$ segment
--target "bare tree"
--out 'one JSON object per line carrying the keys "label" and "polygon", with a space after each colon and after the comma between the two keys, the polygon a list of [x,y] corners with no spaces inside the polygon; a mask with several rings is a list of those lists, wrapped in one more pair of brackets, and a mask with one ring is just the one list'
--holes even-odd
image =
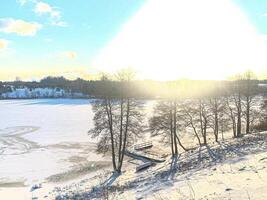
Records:
{"label": "bare tree", "polygon": [[209,108],[206,101],[202,99],[199,99],[198,101],[199,111],[198,109],[199,115],[200,128],[203,139],[203,144],[206,145],[207,143],[207,131],[209,122],[209,118],[211,115],[210,110],[209,112]]}
{"label": "bare tree", "polygon": [[180,131],[182,127],[181,127],[179,118],[180,118],[179,104],[177,99],[173,98],[173,99],[162,100],[158,102],[154,109],[154,114],[152,118],[150,118],[149,123],[150,129],[152,133],[152,135],[159,135],[163,136],[163,139],[168,141],[171,145],[171,151],[173,156],[177,155],[178,153],[178,144],[183,150],[187,150],[183,145],[179,137],[178,131]]}
{"label": "bare tree", "polygon": [[244,99],[243,102],[244,110],[244,114],[246,130],[246,134],[248,134],[249,133],[251,128],[250,129],[251,122],[252,124],[255,119],[255,112],[256,112],[255,108],[257,101],[254,101],[257,94],[258,94],[257,89],[257,84],[255,81],[256,78],[252,71],[246,71],[243,75],[243,87],[242,91]]}
{"label": "bare tree", "polygon": [[260,119],[254,124],[253,129],[260,131],[266,131],[267,129],[267,100],[263,100],[262,102],[261,100],[260,111]]}
{"label": "bare tree", "polygon": [[226,107],[227,109],[225,111],[225,115],[229,117],[228,118],[231,124],[232,124],[232,128],[233,136],[235,139],[237,136],[237,129],[236,131],[237,123],[237,113],[234,99],[232,95],[229,95],[224,98],[226,102]]}
{"label": "bare tree", "polygon": [[124,70],[119,72],[116,76],[116,81],[112,81],[105,76],[102,79],[103,83],[102,84],[103,88],[101,88],[102,92],[101,97],[93,102],[93,110],[95,114],[94,119],[94,128],[89,131],[92,137],[99,137],[98,147],[98,151],[104,153],[108,152],[111,148],[112,161],[113,165],[113,170],[120,173],[122,166],[125,152],[127,145],[130,145],[133,140],[134,136],[135,136],[142,132],[143,126],[143,118],[142,111],[143,105],[142,101],[137,100],[131,96],[131,81],[133,76],[132,71]]}
{"label": "bare tree", "polygon": [[230,93],[231,97],[233,100],[233,104],[235,108],[236,112],[236,132],[235,137],[241,137],[242,127],[242,76],[238,74],[238,75],[235,76],[235,80],[231,82]]}
{"label": "bare tree", "polygon": [[[189,100],[185,101],[185,102],[182,107],[182,112],[184,113],[184,117],[185,125],[188,129],[192,130],[197,139],[200,146],[203,144],[206,145],[207,143],[207,135],[209,127],[210,127],[211,113],[208,103],[206,98],[198,97],[197,99]],[[203,142],[202,143],[200,137],[202,137]]]}
{"label": "bare tree", "polygon": [[188,128],[189,128],[194,131],[193,132],[198,141],[198,142],[200,146],[202,145],[201,140],[199,134],[200,136],[198,125],[197,125],[199,121],[199,115],[197,115],[198,111],[197,110],[194,106],[193,101],[189,101],[189,100],[184,103],[182,111],[184,114],[184,118],[185,127]]}
{"label": "bare tree", "polygon": [[225,113],[227,106],[227,102],[225,101],[226,99],[224,98],[222,93],[223,93],[221,88],[216,88],[221,90],[214,92],[210,96],[209,103],[211,115],[210,116],[210,126],[213,131],[216,143],[218,140],[219,133],[220,131],[223,135],[224,130],[225,132],[228,128],[227,123],[227,119],[225,115]]}
{"label": "bare tree", "polygon": [[258,105],[260,101],[257,96],[258,95],[257,82],[255,79],[255,77],[251,71],[247,71],[242,75],[236,75],[234,79],[231,83],[228,88],[228,95],[226,98],[226,104],[229,112],[227,114],[232,121],[233,133],[234,137],[241,137],[242,127],[246,127],[244,129],[246,133],[249,133],[251,129],[251,125],[257,120],[259,119]]}

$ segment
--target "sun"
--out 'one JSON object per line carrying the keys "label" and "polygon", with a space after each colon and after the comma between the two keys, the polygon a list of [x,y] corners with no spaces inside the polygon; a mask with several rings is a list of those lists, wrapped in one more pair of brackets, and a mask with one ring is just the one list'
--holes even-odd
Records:
{"label": "sun", "polygon": [[115,38],[108,44],[94,60],[93,65],[99,70],[114,71],[118,69],[130,66],[137,70],[140,78],[149,78],[161,80],[165,80],[181,78],[200,79],[224,79],[233,74],[239,72],[249,69],[259,72],[267,68],[267,61],[265,57],[267,50],[266,46],[260,36],[239,7],[229,0],[222,1],[206,0],[199,1],[195,0],[150,0],[122,27],[122,28]]}

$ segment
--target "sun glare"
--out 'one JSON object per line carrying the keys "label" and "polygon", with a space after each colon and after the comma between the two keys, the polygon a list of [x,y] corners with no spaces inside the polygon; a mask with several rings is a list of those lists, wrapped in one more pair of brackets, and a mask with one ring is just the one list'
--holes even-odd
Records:
{"label": "sun glare", "polygon": [[201,79],[224,79],[233,74],[244,70],[251,69],[258,73],[262,73],[267,67],[267,62],[265,56],[267,52],[266,45],[264,41],[239,7],[229,0],[222,1],[206,0],[199,1],[195,0],[150,0],[123,26],[121,30],[116,36],[102,51],[95,59],[93,63],[94,67],[101,70],[114,71],[120,68],[131,66],[137,70],[141,78],[149,78],[162,80],[182,78]]}

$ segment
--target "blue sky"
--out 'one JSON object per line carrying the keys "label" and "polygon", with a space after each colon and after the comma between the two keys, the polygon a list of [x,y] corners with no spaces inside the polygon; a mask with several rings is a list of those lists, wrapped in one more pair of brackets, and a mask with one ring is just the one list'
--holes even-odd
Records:
{"label": "blue sky", "polygon": [[267,19],[267,15],[265,15],[267,12],[267,1],[261,0],[234,0],[235,3],[245,12],[248,17],[258,30],[260,32],[263,34],[267,34],[267,25],[266,27]]}
{"label": "blue sky", "polygon": [[[7,55],[0,63],[0,70],[11,67],[21,70],[26,70],[35,68],[49,68],[53,71],[57,64],[67,67],[65,62],[69,63],[72,70],[77,64],[77,68],[85,66],[89,67],[90,62],[99,51],[119,30],[122,24],[126,23],[128,18],[132,16],[140,7],[145,2],[142,0],[117,0],[113,1],[107,0],[78,0],[72,1],[60,0],[54,1],[50,0],[42,1],[22,1],[10,0],[12,1],[1,0],[1,6],[0,19],[7,19],[11,18],[15,20],[21,19],[27,22],[33,22],[41,24],[42,28],[37,31],[33,36],[22,36],[15,33],[10,33],[0,32],[0,38],[10,41],[8,46],[10,53],[17,57],[15,62],[14,57]],[[66,61],[50,62],[46,66],[42,63],[38,63],[39,60],[46,60],[48,56],[65,51],[75,52],[76,56],[75,59],[66,59]],[[39,13],[34,12],[35,7],[40,2],[44,2],[60,13],[60,19],[51,17],[49,12]],[[62,22],[63,26],[57,25],[53,25],[54,22]],[[16,76],[20,76],[18,73]]]}
{"label": "blue sky", "polygon": [[[69,78],[74,78],[78,76],[85,78],[91,78],[93,74],[102,69],[101,65],[109,65],[110,61],[98,66],[98,61],[94,66],[95,60],[101,59],[102,62],[107,57],[129,57],[125,54],[137,54],[138,49],[127,51],[136,43],[144,44],[151,36],[155,39],[150,43],[149,47],[144,46],[145,52],[134,59],[143,61],[148,65],[152,65],[155,63],[149,61],[149,56],[143,59],[143,55],[147,52],[152,52],[152,59],[165,52],[157,52],[153,55],[151,43],[165,40],[167,36],[168,32],[173,32],[174,24],[165,27],[164,25],[174,21],[170,17],[175,18],[175,11],[167,18],[162,17],[165,21],[161,22],[161,15],[168,15],[168,9],[177,6],[185,6],[187,12],[190,13],[190,7],[194,8],[194,1],[190,0],[191,4],[187,5],[181,1],[169,1],[155,0],[171,5],[170,7],[164,6],[157,6],[156,1],[134,0],[77,0],[73,1],[67,0],[1,0],[0,25],[0,80],[7,80],[19,77],[26,80],[39,79],[48,75],[63,75]],[[226,0],[230,3],[227,9],[234,5],[236,9],[232,11],[232,17],[235,18],[235,13],[240,14],[235,10],[240,9],[244,15],[248,24],[255,29],[258,35],[264,38],[267,31],[267,1],[254,0],[249,1],[245,0]],[[216,11],[218,5],[212,4],[209,9],[210,0],[203,0],[203,12],[192,13],[193,17],[197,17],[202,13],[214,9]],[[123,64],[126,68],[127,65],[137,67],[134,65],[143,66],[138,62],[129,62],[126,60]],[[144,30],[144,34],[148,32],[147,37],[136,37],[134,32]],[[128,38],[120,52],[116,50],[123,46],[119,44],[124,38]],[[154,76],[149,77],[144,70],[144,78],[158,78],[160,71]],[[179,23],[192,24],[192,20],[185,18],[184,23],[180,21]],[[108,52],[103,54],[104,56],[99,55],[111,43]],[[163,32],[157,30],[163,25],[167,31]],[[151,13],[151,16],[160,16],[150,19],[145,13]],[[149,30],[149,25],[158,23],[160,27],[154,26]],[[170,46],[165,47],[170,50],[170,55],[175,50]],[[166,74],[165,79],[173,78]],[[228,10],[225,10],[225,16],[228,16]],[[120,65],[119,60],[113,65]],[[142,21],[142,15],[146,23],[145,25]],[[183,76],[189,76],[186,71]],[[148,67],[146,71],[152,71]],[[141,20],[136,19],[139,15]],[[211,23],[210,27],[212,30],[212,22]],[[221,19],[222,13],[218,19]],[[142,46],[137,47],[142,49]]]}

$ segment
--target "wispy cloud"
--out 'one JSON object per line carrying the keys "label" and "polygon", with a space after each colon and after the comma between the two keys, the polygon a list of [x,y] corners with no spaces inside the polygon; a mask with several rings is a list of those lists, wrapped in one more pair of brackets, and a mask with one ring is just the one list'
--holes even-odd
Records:
{"label": "wispy cloud", "polygon": [[37,0],[16,0],[17,3],[21,6],[23,6],[28,3],[36,3],[39,1]]}
{"label": "wispy cloud", "polygon": [[56,19],[60,19],[62,16],[61,17],[61,12],[56,10],[52,10],[52,12],[50,12],[51,17]]}
{"label": "wispy cloud", "polygon": [[4,39],[0,39],[0,51],[5,50],[8,46],[10,42],[9,40]]}
{"label": "wispy cloud", "polygon": [[73,51],[64,51],[59,53],[58,52],[58,56],[62,58],[76,59],[75,58],[77,57],[77,53]]}
{"label": "wispy cloud", "polygon": [[51,5],[51,4],[42,1],[36,0],[17,0],[17,2],[20,6],[24,6],[26,3],[30,3],[33,4],[34,8],[33,9],[34,13],[35,13],[40,16],[48,16],[49,22],[50,20],[49,24],[53,26],[63,27],[67,27],[69,25],[63,20],[62,19],[62,14],[59,8]]}
{"label": "wispy cloud", "polygon": [[49,16],[51,20],[51,25],[53,26],[66,27],[67,25],[68,24],[60,19],[62,19],[62,15],[60,11],[56,8],[47,3],[43,2],[39,1],[41,2],[36,2],[34,10],[34,12],[38,14],[39,15],[49,15]]}
{"label": "wispy cloud", "polygon": [[37,32],[42,26],[41,24],[34,22],[27,22],[23,20],[19,19],[7,18],[1,18],[0,21],[0,32],[9,33],[15,33],[22,36],[34,36]]}
{"label": "wispy cloud", "polygon": [[27,2],[27,0],[17,0],[18,3],[22,6],[24,6]]}
{"label": "wispy cloud", "polygon": [[260,15],[263,17],[267,17],[267,13],[264,13]]}

